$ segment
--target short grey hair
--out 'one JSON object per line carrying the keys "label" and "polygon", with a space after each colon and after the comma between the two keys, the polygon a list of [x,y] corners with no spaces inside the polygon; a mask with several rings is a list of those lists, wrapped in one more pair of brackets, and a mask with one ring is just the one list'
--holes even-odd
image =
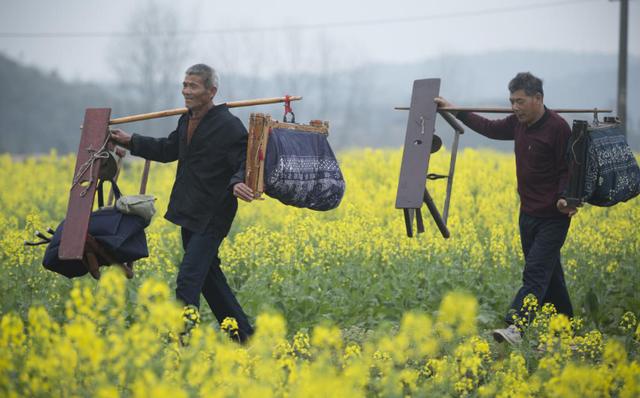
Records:
{"label": "short grey hair", "polygon": [[195,75],[200,76],[203,80],[205,88],[209,89],[213,87],[218,88],[219,86],[219,77],[215,69],[205,64],[196,64],[191,66],[186,70],[185,75]]}
{"label": "short grey hair", "polygon": [[521,72],[516,75],[510,82],[508,87],[511,94],[519,90],[524,90],[525,94],[529,96],[533,96],[538,93],[544,96],[543,87],[543,83],[541,79],[535,76],[529,72]]}

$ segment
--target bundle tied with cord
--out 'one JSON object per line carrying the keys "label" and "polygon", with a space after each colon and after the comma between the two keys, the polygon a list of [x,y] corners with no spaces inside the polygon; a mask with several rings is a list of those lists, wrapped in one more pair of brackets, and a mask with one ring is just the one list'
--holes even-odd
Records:
{"label": "bundle tied with cord", "polygon": [[[326,211],[338,207],[345,192],[345,182],[335,155],[328,142],[328,122],[314,120],[308,124],[296,124],[294,116],[289,104],[285,104],[285,120],[281,122],[272,119],[268,114],[252,113],[250,118],[245,179],[245,183],[254,191],[255,197],[260,197],[263,192],[287,205],[321,211]],[[291,115],[291,122],[287,122],[287,115]]]}
{"label": "bundle tied with cord", "polygon": [[563,195],[571,205],[579,206],[586,202],[592,205],[607,207],[627,201],[640,195],[640,169],[633,153],[627,142],[624,131],[619,121],[615,118],[605,118],[604,124],[595,119],[592,124],[584,120],[574,120],[567,156],[570,169],[570,180],[566,191]]}

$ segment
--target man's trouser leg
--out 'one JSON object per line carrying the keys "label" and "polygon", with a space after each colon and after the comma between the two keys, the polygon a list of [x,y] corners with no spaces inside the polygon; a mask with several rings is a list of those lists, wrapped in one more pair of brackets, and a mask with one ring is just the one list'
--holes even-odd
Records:
{"label": "man's trouser leg", "polygon": [[252,335],[254,331],[249,322],[247,316],[244,312],[230,288],[224,275],[220,268],[220,259],[216,256],[217,261],[212,264],[206,278],[202,292],[218,321],[220,324],[225,318],[230,317],[236,319],[238,326],[238,339],[243,342]]}
{"label": "man's trouser leg", "polygon": [[550,302],[555,305],[559,312],[572,316],[572,308],[565,282],[560,259],[560,251],[567,235],[570,222],[569,218],[542,218],[534,217],[520,213],[520,230],[522,246],[525,259],[525,265],[522,278],[523,284],[513,300],[510,310],[505,319],[507,323],[513,323],[513,313],[522,316],[521,309],[524,298],[531,293],[536,297],[540,305],[545,302]]}
{"label": "man's trouser leg", "polygon": [[562,267],[559,259],[557,266],[555,268],[548,288],[543,303],[553,303],[559,314],[564,314],[569,317],[573,317],[573,310],[570,298],[567,290]]}
{"label": "man's trouser leg", "polygon": [[218,249],[224,238],[212,233],[198,234],[182,228],[182,236],[185,253],[178,275],[177,281],[176,296],[187,305],[193,305],[199,308],[199,297],[202,292],[218,321],[222,322],[226,317],[234,317],[238,323],[240,341],[244,340],[253,333],[252,329],[244,312],[227,283],[226,279],[220,268],[220,261],[218,257]]}

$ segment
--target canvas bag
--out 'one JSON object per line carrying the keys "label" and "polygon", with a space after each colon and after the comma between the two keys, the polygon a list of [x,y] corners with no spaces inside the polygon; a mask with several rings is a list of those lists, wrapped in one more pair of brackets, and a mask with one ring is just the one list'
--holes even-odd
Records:
{"label": "canvas bag", "polygon": [[[112,256],[117,261],[123,263],[137,260],[149,256],[144,228],[148,226],[149,222],[140,216],[129,214],[124,214],[113,207],[102,207],[103,203],[102,187],[104,179],[98,184],[98,201],[100,209],[92,212],[89,223],[88,233],[94,237]],[[52,238],[45,251],[42,264],[47,269],[70,278],[82,276],[88,273],[87,267],[79,260],[60,260],[58,254],[62,233],[64,226],[64,220],[56,229]],[[115,182],[111,181],[116,198],[120,198],[121,194]],[[99,265],[107,265],[103,263]]]}
{"label": "canvas bag", "polygon": [[130,195],[122,196],[116,200],[115,205],[116,209],[122,213],[140,216],[148,222],[150,222],[156,211],[154,204],[155,200],[155,197],[151,195],[146,195],[141,194],[137,195]]}

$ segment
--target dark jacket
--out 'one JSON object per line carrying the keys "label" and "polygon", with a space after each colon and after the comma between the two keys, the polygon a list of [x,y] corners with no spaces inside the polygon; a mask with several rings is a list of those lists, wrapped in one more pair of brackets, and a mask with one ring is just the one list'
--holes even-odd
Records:
{"label": "dark jacket", "polygon": [[170,221],[187,229],[198,233],[213,232],[226,235],[230,228],[237,209],[237,200],[231,191],[233,185],[244,180],[244,164],[246,160],[247,132],[241,121],[230,113],[226,105],[222,104],[214,107],[205,114],[193,134],[190,144],[187,145],[187,130],[189,115],[185,114],[179,119],[177,127],[167,138],[154,138],[133,134],[130,147],[131,154],[159,162],[170,162],[178,160],[177,172],[165,218]]}
{"label": "dark jacket", "polygon": [[490,120],[472,113],[459,113],[458,118],[466,125],[475,131],[489,138],[501,140],[514,140],[518,192],[521,200],[521,211],[535,217],[568,217],[557,210],[556,204],[567,184],[568,178],[568,165],[566,159],[566,152],[571,130],[566,121],[556,113],[545,108],[545,113],[537,122],[530,126],[520,122],[514,114],[500,120]]}

